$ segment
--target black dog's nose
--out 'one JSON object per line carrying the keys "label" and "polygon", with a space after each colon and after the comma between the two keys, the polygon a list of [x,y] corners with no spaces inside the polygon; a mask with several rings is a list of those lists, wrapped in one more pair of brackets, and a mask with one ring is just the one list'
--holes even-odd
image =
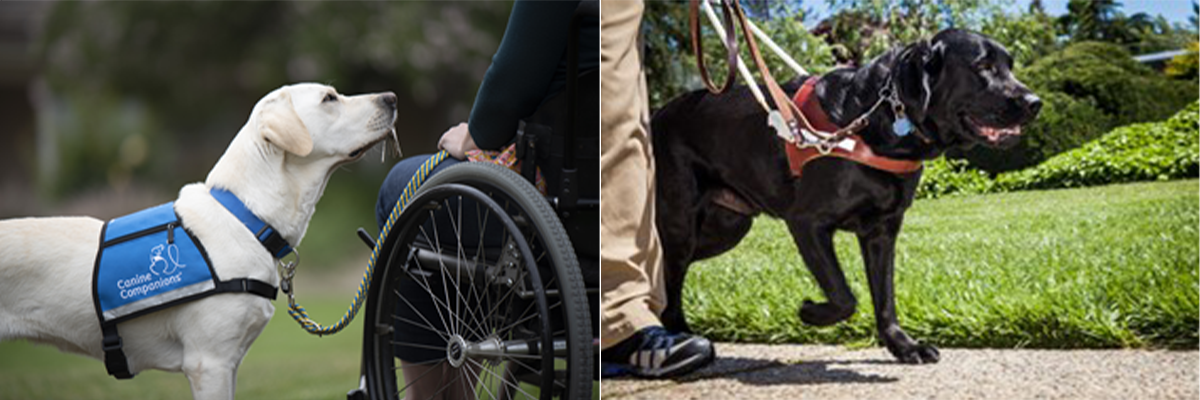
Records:
{"label": "black dog's nose", "polygon": [[386,105],[390,107],[395,108],[397,104],[397,96],[391,92],[387,92],[380,96],[382,102]]}
{"label": "black dog's nose", "polygon": [[1032,93],[1028,93],[1023,96],[1021,100],[1027,110],[1033,115],[1037,115],[1042,107],[1042,102],[1040,98],[1036,95]]}

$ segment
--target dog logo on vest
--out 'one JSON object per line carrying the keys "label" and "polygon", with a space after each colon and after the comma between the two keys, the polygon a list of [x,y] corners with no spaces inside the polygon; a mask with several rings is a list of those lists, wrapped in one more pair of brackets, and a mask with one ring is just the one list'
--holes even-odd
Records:
{"label": "dog logo on vest", "polygon": [[[165,274],[169,275],[174,273],[179,268],[185,268],[187,265],[178,263],[179,255],[178,247],[174,244],[168,245],[160,244],[150,249],[150,270],[153,274],[158,275]],[[165,249],[167,257],[162,256]]]}

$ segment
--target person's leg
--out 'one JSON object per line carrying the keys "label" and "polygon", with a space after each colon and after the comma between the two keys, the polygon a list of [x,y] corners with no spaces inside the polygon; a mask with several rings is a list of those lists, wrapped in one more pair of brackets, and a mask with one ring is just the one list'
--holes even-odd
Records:
{"label": "person's leg", "polygon": [[455,368],[448,363],[434,364],[419,364],[402,362],[402,371],[409,385],[404,391],[406,400],[446,399],[444,400],[472,399],[476,398],[475,389],[479,374],[483,372],[478,368],[468,363],[459,368]]}
{"label": "person's leg", "polygon": [[668,332],[661,328],[659,316],[665,306],[665,292],[661,267],[661,249],[655,227],[654,204],[654,165],[648,131],[649,119],[646,84],[642,72],[638,41],[643,3],[622,1],[607,3],[602,8],[601,73],[602,121],[601,170],[601,292],[601,358],[605,364],[605,375],[628,373],[649,377],[666,377],[687,373],[709,363],[713,356],[711,343],[700,337]]}
{"label": "person's leg", "polygon": [[663,309],[665,294],[662,285],[662,273],[658,270],[661,254],[653,221],[653,167],[647,133],[646,97],[637,40],[643,5],[639,2],[613,2],[602,7],[602,72],[601,87],[602,99],[601,194],[601,214],[602,237],[601,258],[602,322],[601,340],[602,348],[607,348],[630,337],[638,330],[659,324],[658,313]]}

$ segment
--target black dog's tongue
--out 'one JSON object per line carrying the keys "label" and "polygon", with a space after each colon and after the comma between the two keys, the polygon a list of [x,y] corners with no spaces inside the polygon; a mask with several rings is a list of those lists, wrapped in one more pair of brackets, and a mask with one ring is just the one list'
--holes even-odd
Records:
{"label": "black dog's tongue", "polygon": [[999,128],[984,126],[979,127],[980,132],[992,142],[997,142],[1007,136],[1015,136],[1021,134],[1021,125],[1015,125],[1014,126],[1003,128]]}

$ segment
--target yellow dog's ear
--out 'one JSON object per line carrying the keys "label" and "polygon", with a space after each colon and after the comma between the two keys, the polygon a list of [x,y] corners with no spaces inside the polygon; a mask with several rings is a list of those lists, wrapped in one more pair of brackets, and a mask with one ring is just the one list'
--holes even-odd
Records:
{"label": "yellow dog's ear", "polygon": [[285,91],[280,91],[278,95],[266,101],[262,106],[257,117],[257,122],[259,133],[265,140],[286,151],[301,156],[306,156],[312,151],[313,143],[309,132],[295,111],[289,94]]}

